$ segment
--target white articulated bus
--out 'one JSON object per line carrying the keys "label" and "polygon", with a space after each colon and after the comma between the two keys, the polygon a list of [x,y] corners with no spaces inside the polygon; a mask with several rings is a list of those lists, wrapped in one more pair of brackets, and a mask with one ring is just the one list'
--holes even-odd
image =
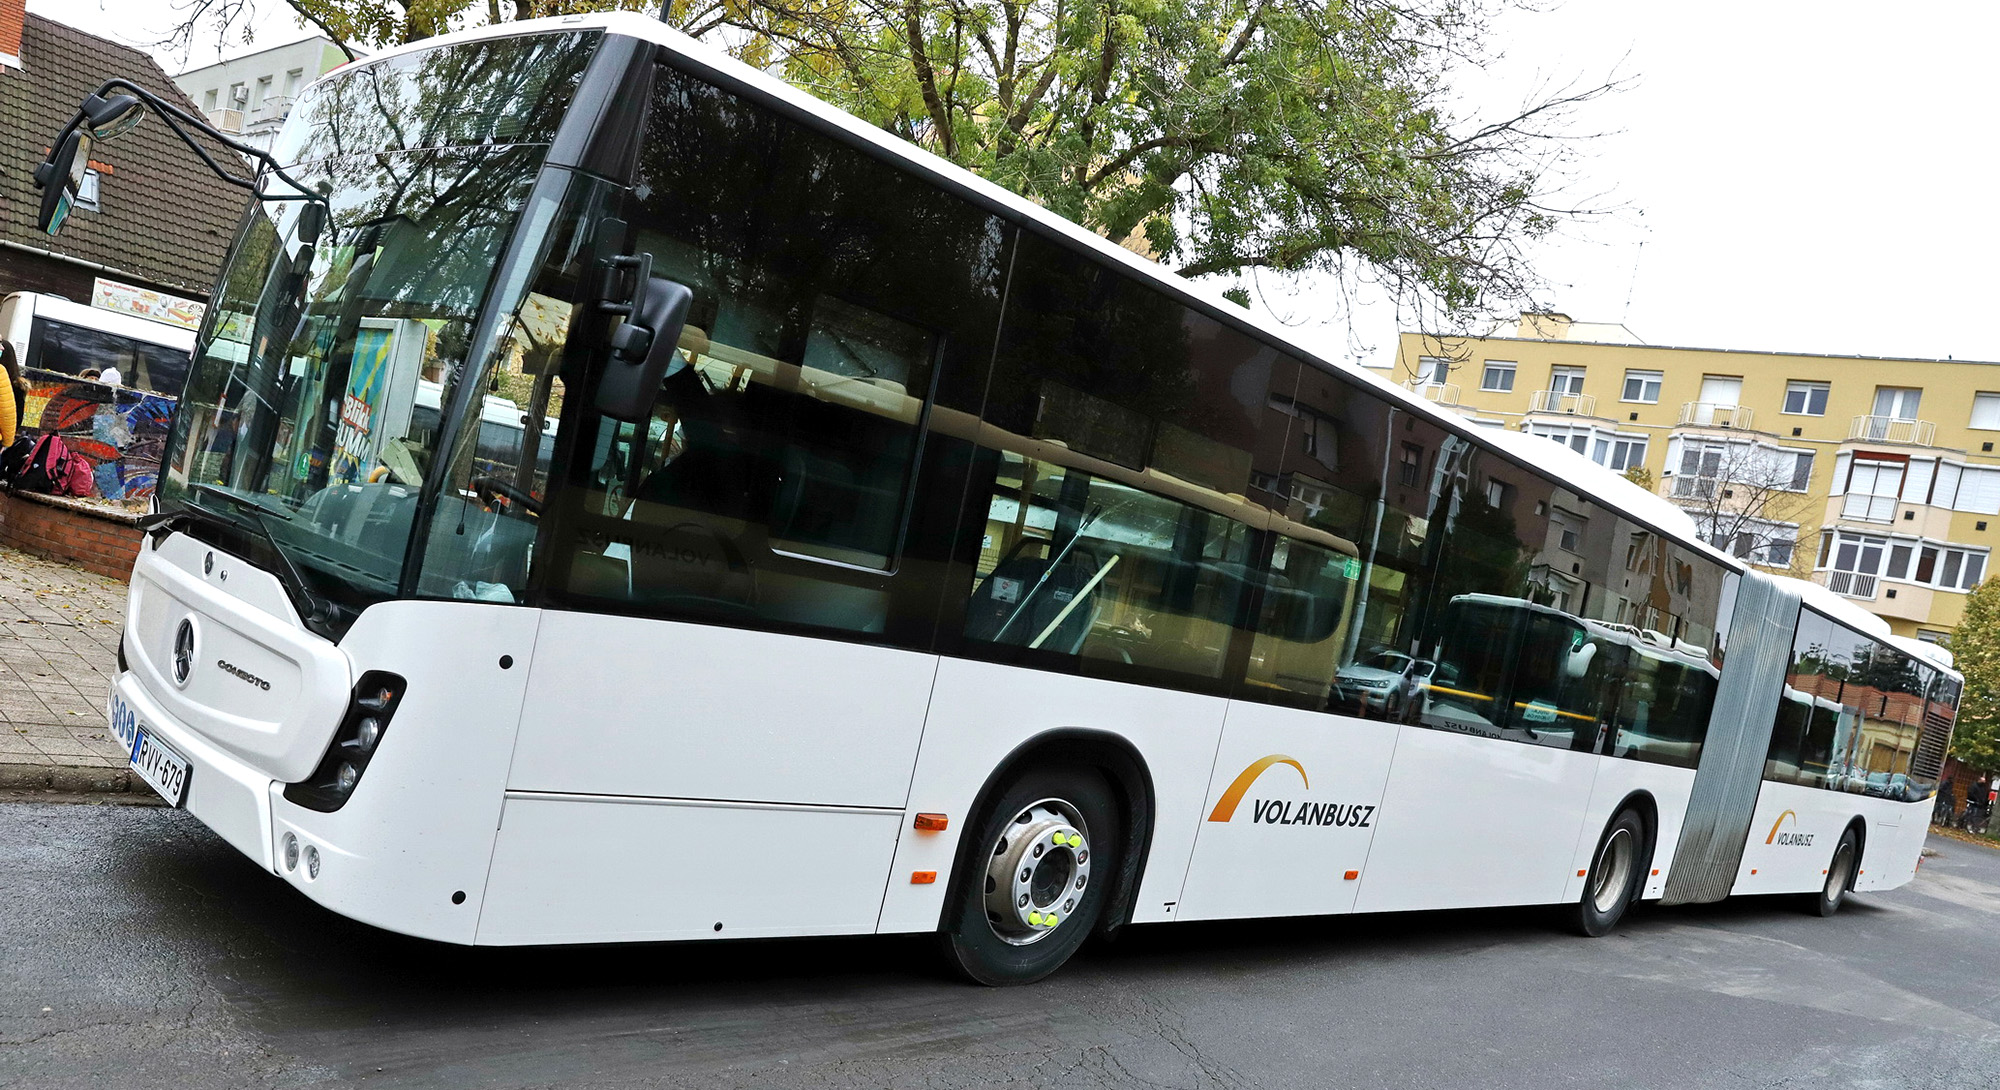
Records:
{"label": "white articulated bus", "polygon": [[1638,899],[1685,903],[1746,892],[1801,893],[1820,911],[1912,877],[1956,703],[1957,675],[1835,596],[1759,574],[1703,545],[1678,509],[1544,439],[1490,430],[1299,349],[1258,319],[1025,202],[635,14],[537,20],[432,39],[338,70],[298,100],[275,154],[326,205],[265,203],[249,210],[217,288],[165,458],[157,518],[137,563],[111,718],[142,776],[275,876],[331,910],[397,932],[468,945],[932,932],[971,979],[1021,983],[1055,970],[1089,934],[1133,923],[1500,905],[1560,904],[1584,933],[1602,934]]}

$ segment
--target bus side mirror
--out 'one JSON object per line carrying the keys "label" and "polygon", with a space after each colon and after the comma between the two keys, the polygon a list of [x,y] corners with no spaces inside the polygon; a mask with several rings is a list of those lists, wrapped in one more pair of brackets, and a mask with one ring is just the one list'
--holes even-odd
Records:
{"label": "bus side mirror", "polygon": [[636,422],[647,418],[666,372],[677,352],[677,347],[692,301],[692,291],[684,285],[659,277],[646,278],[641,296],[610,335],[610,354],[594,400],[601,414],[624,422]]}
{"label": "bus side mirror", "polygon": [[37,223],[37,228],[53,238],[58,234],[71,212],[88,165],[91,137],[79,128],[71,132],[43,163],[36,167],[33,178],[36,185],[43,189]]}

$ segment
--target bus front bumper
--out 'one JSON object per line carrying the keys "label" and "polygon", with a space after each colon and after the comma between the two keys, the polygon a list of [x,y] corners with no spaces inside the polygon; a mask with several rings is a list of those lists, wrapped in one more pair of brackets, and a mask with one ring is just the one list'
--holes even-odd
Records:
{"label": "bus front bumper", "polygon": [[[113,683],[107,709],[113,736],[130,749],[132,729],[141,730],[164,743],[189,764],[182,806],[226,841],[265,869],[277,873],[273,847],[271,801],[273,780],[238,758],[206,741],[200,734],[171,716],[151,696],[131,671],[121,673]],[[142,782],[134,785],[134,790],[156,790]]]}

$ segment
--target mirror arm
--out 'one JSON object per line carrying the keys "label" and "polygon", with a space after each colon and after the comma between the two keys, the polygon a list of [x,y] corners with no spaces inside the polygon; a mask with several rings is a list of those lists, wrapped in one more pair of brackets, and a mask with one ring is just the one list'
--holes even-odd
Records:
{"label": "mirror arm", "polygon": [[[229,184],[250,191],[261,200],[276,201],[302,200],[326,205],[330,229],[331,208],[325,197],[312,191],[286,172],[274,158],[262,150],[230,138],[203,119],[157,96],[127,79],[113,78],[100,86],[93,94],[101,99],[114,91],[131,94],[160,117],[217,177]],[[297,190],[294,194],[264,194],[256,178],[244,178],[229,171],[183,128],[183,124],[194,128],[201,133],[260,164],[259,174],[266,170]],[[60,148],[63,142],[87,117],[80,108],[58,135],[52,148]]]}

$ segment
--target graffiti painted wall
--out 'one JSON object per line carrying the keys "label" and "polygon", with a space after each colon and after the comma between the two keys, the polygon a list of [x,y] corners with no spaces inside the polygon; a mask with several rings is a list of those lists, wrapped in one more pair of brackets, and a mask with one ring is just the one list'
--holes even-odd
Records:
{"label": "graffiti painted wall", "polygon": [[92,463],[96,495],[109,500],[142,499],[154,491],[168,426],[177,400],[173,397],[80,379],[59,373],[28,369],[24,376],[31,388],[22,414],[23,434],[58,433],[69,447]]}

